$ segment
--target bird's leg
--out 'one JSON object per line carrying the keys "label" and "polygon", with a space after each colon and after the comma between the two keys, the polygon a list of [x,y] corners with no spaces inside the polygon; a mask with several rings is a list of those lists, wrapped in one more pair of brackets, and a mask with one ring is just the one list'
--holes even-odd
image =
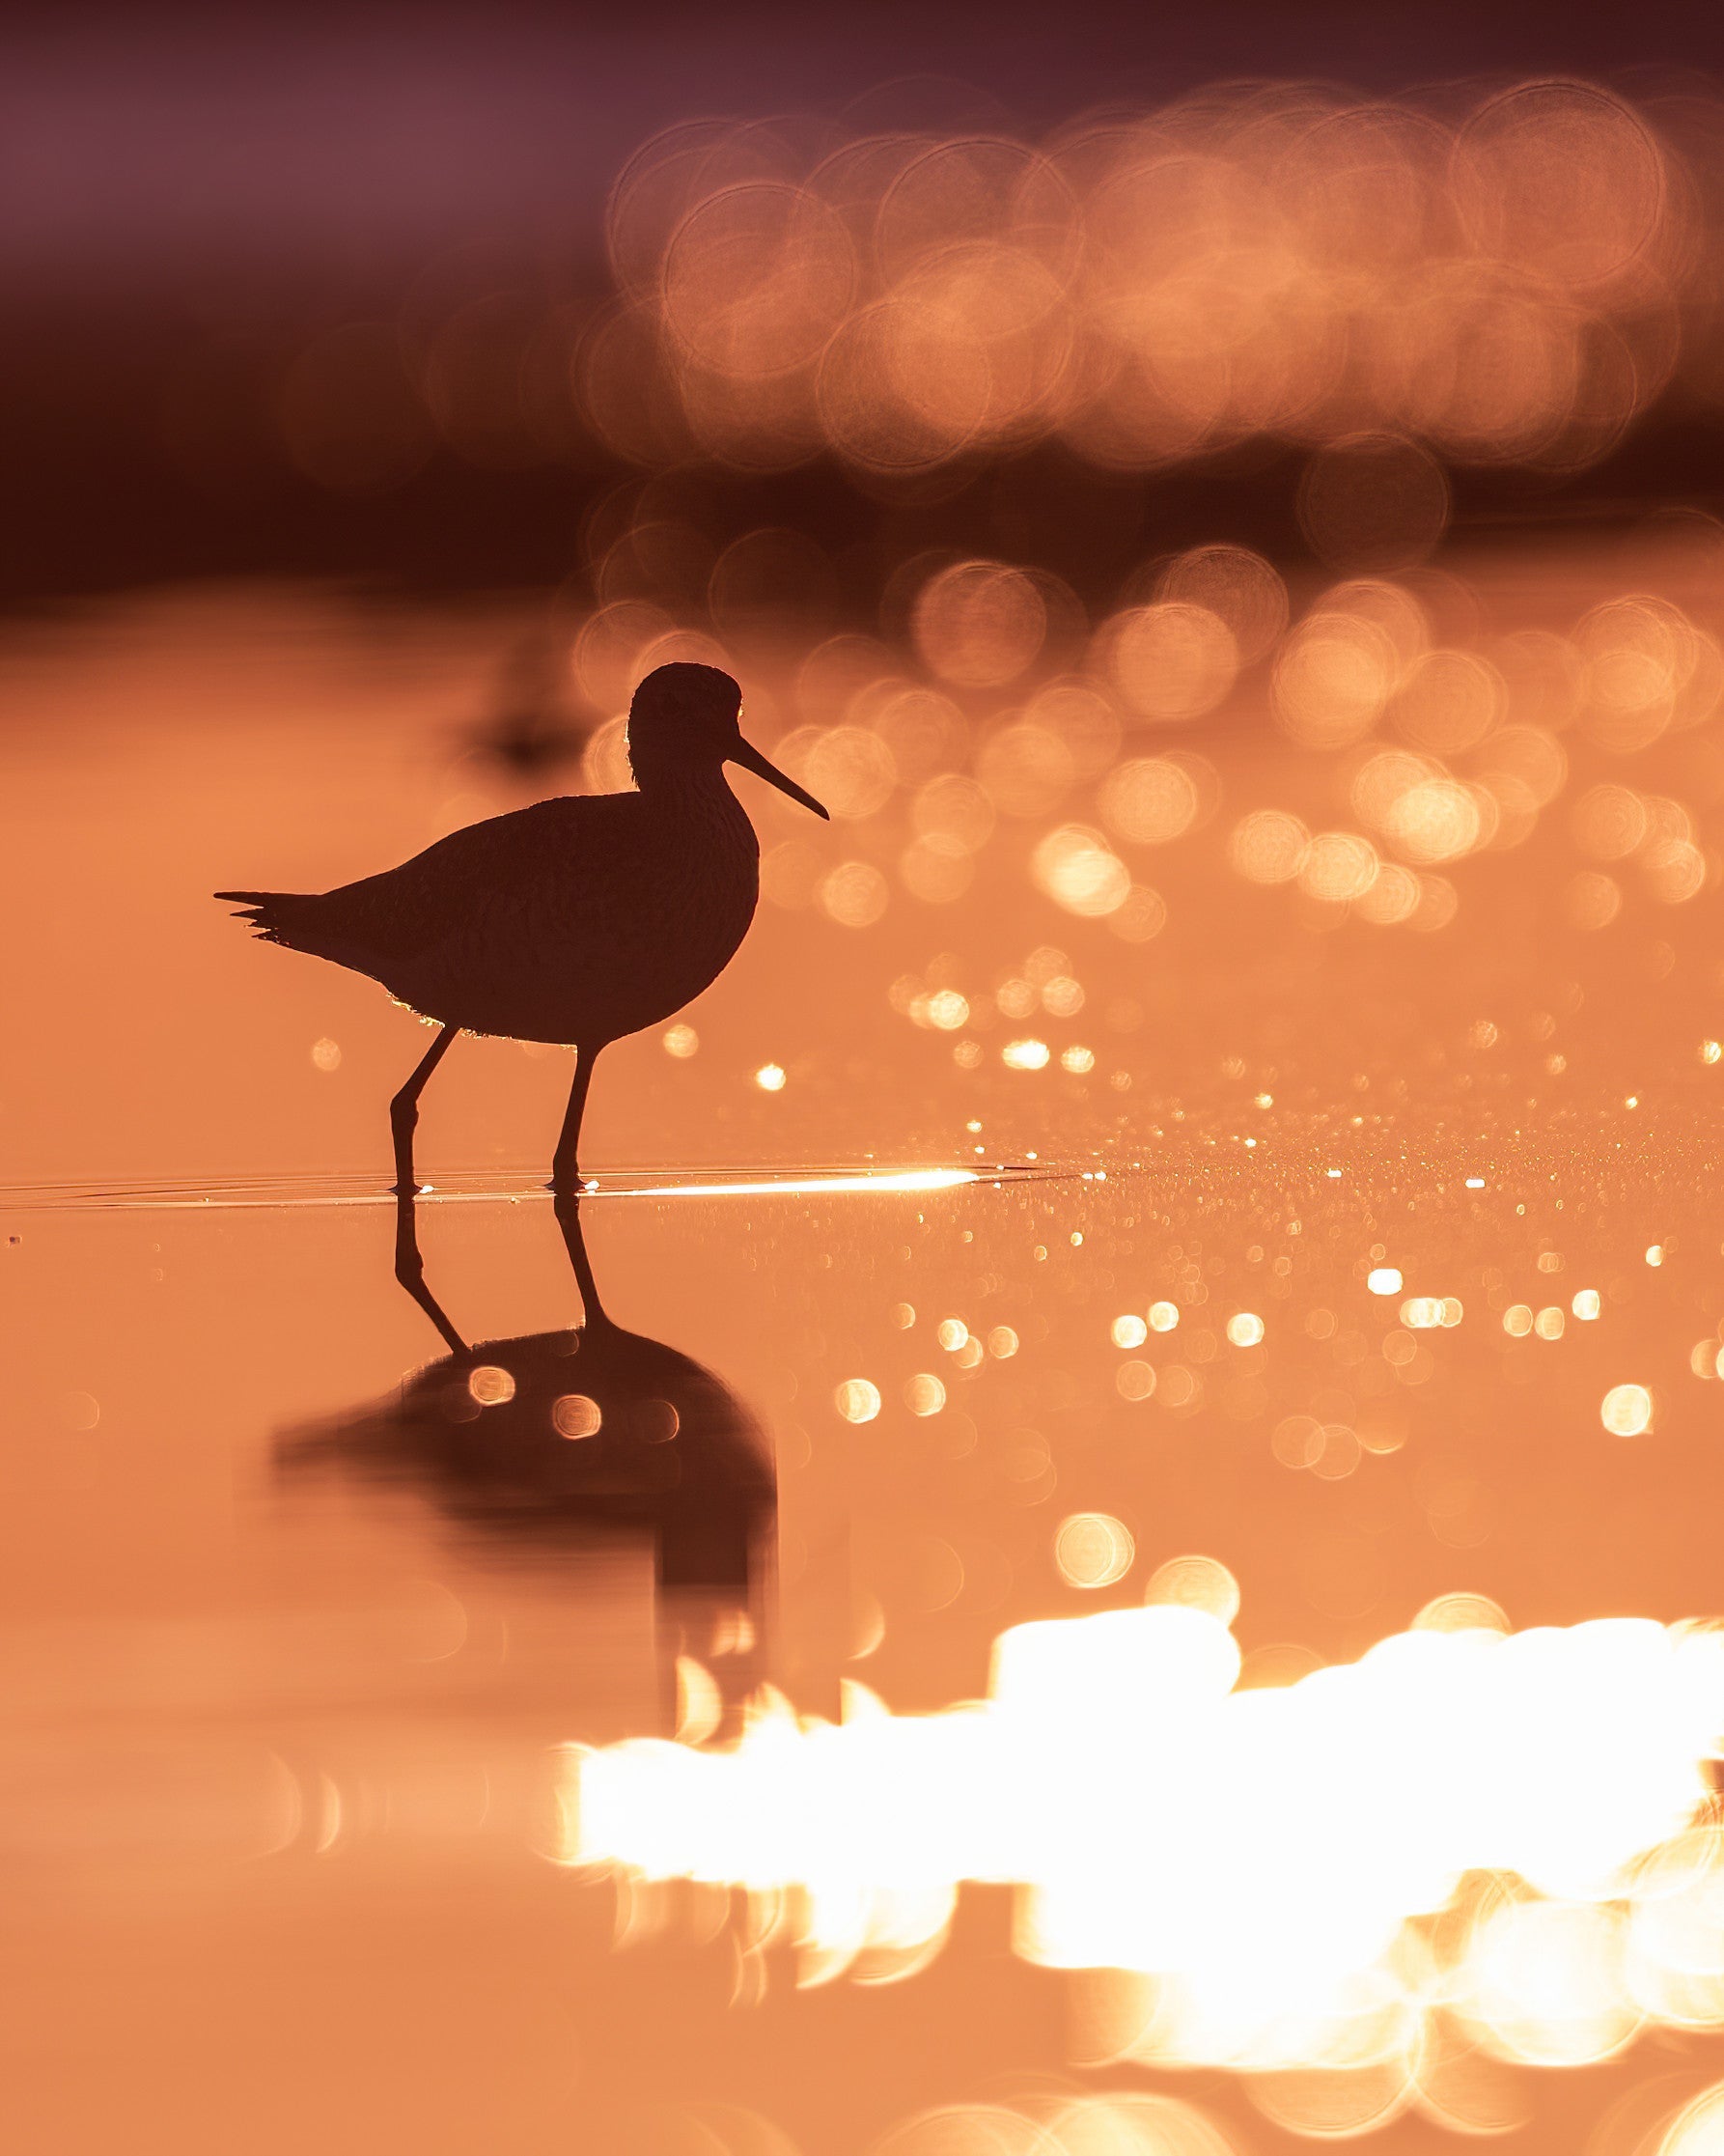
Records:
{"label": "bird's leg", "polygon": [[417,1106],[420,1094],[456,1036],[457,1027],[446,1023],[414,1072],[393,1099],[390,1110],[396,1172],[396,1194],[411,1197],[417,1190],[412,1161],[412,1142],[417,1121]]}
{"label": "bird's leg", "polygon": [[415,1196],[410,1187],[397,1191],[395,1272],[398,1281],[427,1314],[451,1351],[458,1356],[466,1356],[468,1349],[425,1283],[423,1259],[417,1243]]}
{"label": "bird's leg", "polygon": [[606,1327],[611,1324],[599,1299],[587,1251],[580,1218],[580,1199],[572,1191],[558,1190],[554,1199],[554,1210],[575,1277],[582,1303],[583,1321],[587,1327]]}
{"label": "bird's leg", "polygon": [[577,1050],[577,1066],[560,1137],[553,1159],[551,1189],[557,1191],[571,1191],[578,1189],[581,1179],[577,1157],[579,1134],[597,1050],[579,1046]]}

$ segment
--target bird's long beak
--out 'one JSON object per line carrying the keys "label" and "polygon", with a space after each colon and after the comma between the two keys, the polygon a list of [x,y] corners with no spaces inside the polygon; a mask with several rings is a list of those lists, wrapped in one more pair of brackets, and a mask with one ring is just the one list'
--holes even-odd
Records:
{"label": "bird's long beak", "polygon": [[739,737],[736,745],[729,753],[728,760],[753,772],[823,820],[830,820],[828,811],[822,804],[776,767],[757,749]]}

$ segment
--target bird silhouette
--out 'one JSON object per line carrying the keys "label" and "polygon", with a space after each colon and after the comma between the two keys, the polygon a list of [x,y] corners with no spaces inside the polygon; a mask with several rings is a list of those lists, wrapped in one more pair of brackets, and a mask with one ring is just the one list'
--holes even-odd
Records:
{"label": "bird silhouette", "polygon": [[420,1093],[459,1031],[574,1047],[578,1061],[553,1162],[552,1188],[577,1188],[579,1133],[596,1056],[609,1043],[662,1022],[716,979],[746,935],[759,898],[759,839],[724,775],[727,762],[753,771],[823,819],[827,810],[742,738],[739,685],[717,667],[675,662],[651,672],[633,692],[626,734],[636,793],[554,798],[457,830],[400,866],[319,895],[229,890],[214,895],[238,906],[260,937],[375,978],[401,1002],[440,1025],[436,1039],[390,1106],[398,1192],[416,1189],[411,1149]]}
{"label": "bird silhouette", "polygon": [[[602,1540],[651,1535],[660,1602],[686,1619],[693,1635],[714,1620],[735,1638],[737,1616],[748,1619],[744,1636],[763,1645],[777,1498],[771,1445],[758,1417],[713,1371],[661,1341],[626,1330],[609,1318],[594,1281],[575,1196],[560,1194],[555,1208],[583,1305],[580,1327],[466,1344],[426,1284],[410,1193],[397,1200],[396,1274],[436,1328],[450,1352],[404,1381],[397,1393],[380,1403],[278,1438],[276,1469],[292,1478],[329,1469],[425,1498],[476,1550],[575,1566]],[[744,1651],[725,1670],[726,1688],[750,1682],[755,1666]]]}

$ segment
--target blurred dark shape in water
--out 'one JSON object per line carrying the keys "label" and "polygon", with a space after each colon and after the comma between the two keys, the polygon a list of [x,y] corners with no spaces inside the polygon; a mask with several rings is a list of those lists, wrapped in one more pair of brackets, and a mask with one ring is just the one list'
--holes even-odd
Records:
{"label": "blurred dark shape in water", "polygon": [[530,781],[578,759],[593,728],[572,715],[568,692],[570,662],[568,641],[546,627],[535,626],[522,633],[505,658],[491,711],[473,728],[469,742],[482,755],[502,766],[522,781]]}
{"label": "blurred dark shape in water", "polygon": [[555,1558],[575,1558],[600,1532],[651,1531],[661,1590],[715,1590],[728,1603],[751,1603],[768,1562],[776,1513],[775,1473],[767,1439],[756,1416],[714,1373],[667,1344],[626,1330],[608,1317],[596,1291],[575,1199],[561,1200],[556,1209],[583,1304],[583,1323],[576,1328],[465,1344],[425,1284],[411,1201],[398,1203],[397,1276],[436,1326],[452,1352],[406,1380],[393,1399],[318,1427],[286,1433],[277,1442],[277,1467],[287,1476],[331,1468],[416,1492],[458,1527],[486,1545]]}

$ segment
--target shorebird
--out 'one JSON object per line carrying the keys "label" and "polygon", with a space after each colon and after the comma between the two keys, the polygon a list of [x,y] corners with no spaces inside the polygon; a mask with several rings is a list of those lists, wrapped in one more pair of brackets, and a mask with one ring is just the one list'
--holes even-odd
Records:
{"label": "shorebird", "polygon": [[596,1056],[609,1043],[662,1022],[715,980],[743,939],[759,899],[759,845],[751,822],[724,777],[727,762],[753,771],[824,820],[827,810],[742,738],[739,686],[726,672],[704,664],[673,663],[654,669],[633,692],[626,742],[638,792],[548,800],[457,830],[400,866],[319,895],[228,890],[214,895],[236,904],[261,938],[367,974],[441,1030],[390,1106],[398,1191],[416,1190],[411,1154],[420,1093],[461,1031],[574,1047],[578,1060],[551,1173],[553,1190],[579,1187],[578,1138]]}

